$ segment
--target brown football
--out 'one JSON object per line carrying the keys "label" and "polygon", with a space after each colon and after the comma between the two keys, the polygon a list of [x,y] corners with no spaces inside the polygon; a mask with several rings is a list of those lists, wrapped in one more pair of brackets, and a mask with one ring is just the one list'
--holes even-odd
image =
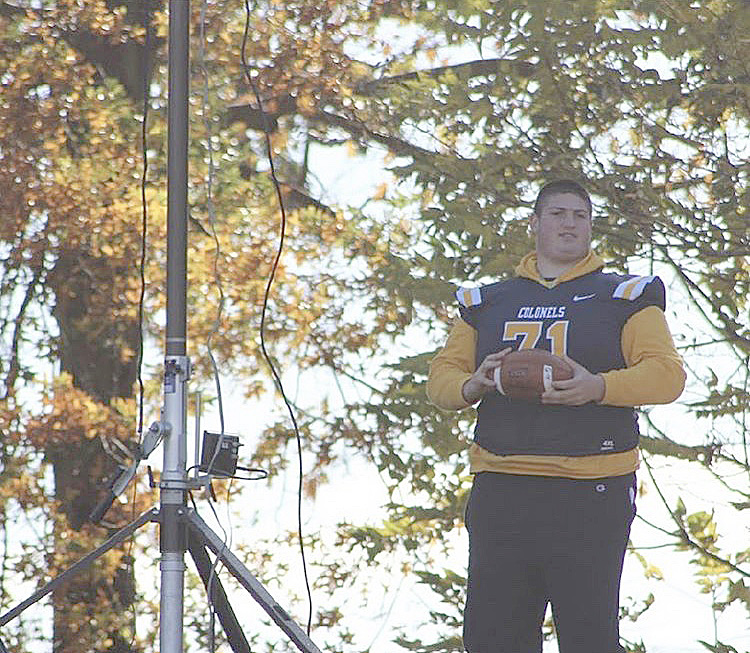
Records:
{"label": "brown football", "polygon": [[551,387],[553,381],[569,379],[573,376],[573,369],[565,360],[547,351],[538,349],[526,349],[511,352],[504,357],[500,368],[496,368],[494,377],[497,389],[502,394],[514,399],[520,399],[528,401],[538,401],[542,393]]}

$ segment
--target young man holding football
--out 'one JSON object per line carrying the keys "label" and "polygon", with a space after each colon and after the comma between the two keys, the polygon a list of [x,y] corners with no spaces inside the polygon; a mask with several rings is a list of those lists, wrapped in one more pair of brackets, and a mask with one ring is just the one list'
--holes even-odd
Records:
{"label": "young man holding football", "polygon": [[[469,541],[468,587],[464,623],[464,646],[469,653],[541,653],[542,625],[547,604],[551,604],[561,653],[623,653],[618,631],[619,587],[624,554],[635,509],[635,471],[639,465],[636,406],[672,402],[683,392],[685,374],[664,316],[664,286],[658,277],[604,273],[602,259],[591,250],[592,212],[589,194],[576,182],[565,180],[550,183],[540,190],[530,222],[537,248],[522,259],[513,278],[479,288],[459,290],[460,314],[445,345],[432,362],[428,383],[428,398],[441,409],[459,410],[480,402],[470,457],[474,481],[466,512]],[[514,400],[497,391],[495,373],[508,353],[521,347],[548,350],[569,362],[574,372],[571,379],[554,381],[538,403]]]}

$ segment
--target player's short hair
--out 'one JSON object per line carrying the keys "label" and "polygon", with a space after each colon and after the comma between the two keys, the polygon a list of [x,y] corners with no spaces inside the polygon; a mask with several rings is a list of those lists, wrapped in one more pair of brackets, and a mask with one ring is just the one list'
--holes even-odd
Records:
{"label": "player's short hair", "polygon": [[567,193],[575,194],[586,202],[591,217],[592,213],[592,203],[588,192],[581,184],[573,180],[567,179],[563,179],[546,183],[540,190],[536,198],[534,205],[534,213],[540,217],[546,199],[552,195]]}

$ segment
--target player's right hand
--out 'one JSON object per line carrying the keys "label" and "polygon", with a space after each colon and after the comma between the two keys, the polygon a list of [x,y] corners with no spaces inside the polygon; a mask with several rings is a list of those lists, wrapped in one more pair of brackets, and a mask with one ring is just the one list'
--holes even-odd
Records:
{"label": "player's right hand", "polygon": [[498,352],[490,354],[485,358],[473,374],[464,384],[462,388],[462,393],[464,400],[471,405],[480,399],[489,391],[495,389],[494,373],[496,368],[501,367],[503,358],[513,349],[509,347]]}

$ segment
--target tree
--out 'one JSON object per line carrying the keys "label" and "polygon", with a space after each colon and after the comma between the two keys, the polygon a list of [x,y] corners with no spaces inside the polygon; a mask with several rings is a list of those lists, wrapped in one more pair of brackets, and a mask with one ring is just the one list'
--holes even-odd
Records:
{"label": "tree", "polygon": [[[256,323],[275,246],[279,216],[264,152],[269,137],[289,218],[287,248],[268,307],[267,336],[275,360],[301,370],[328,369],[337,377],[342,397],[299,407],[302,438],[314,461],[306,480],[311,493],[338,459],[364,456],[379,469],[389,488],[388,519],[382,524],[341,524],[339,558],[327,550],[316,583],[346,590],[366,567],[404,569],[436,593],[429,638],[406,631],[399,643],[412,650],[457,650],[463,573],[434,567],[452,547],[468,485],[463,450],[472,415],[441,416],[426,404],[423,389],[429,358],[451,319],[451,284],[506,275],[529,243],[524,220],[534,188],[551,175],[586,177],[595,195],[600,249],[620,268],[652,268],[674,278],[691,310],[704,317],[705,340],[692,331],[682,342],[697,398],[681,407],[705,425],[701,441],[680,441],[653,418],[643,440],[647,455],[690,460],[733,486],[739,516],[749,503],[746,432],[748,355],[747,288],[747,71],[743,53],[749,18],[740,0],[682,8],[666,2],[632,2],[613,10],[609,3],[375,0],[350,7],[331,2],[254,3],[245,32],[245,6],[194,2],[194,109],[191,154],[191,258],[189,335],[199,379],[212,376],[208,342],[223,373],[242,378],[250,398],[269,388]],[[141,208],[140,116],[148,87],[146,208],[152,217],[164,203],[164,2],[0,3],[3,99],[0,144],[3,258],[4,424],[2,495],[6,531],[25,515],[55,514],[34,552],[12,557],[6,546],[4,570],[22,574],[51,551],[62,567],[67,541],[87,550],[101,533],[84,522],[115,451],[134,446],[138,414],[133,390],[139,366]],[[130,626],[134,596],[126,548],[102,572],[56,598],[55,650],[140,650]],[[665,498],[673,523],[660,526],[692,554],[719,609],[733,602],[748,604],[746,551],[722,551],[714,519]],[[313,192],[316,153],[348,142],[357,151],[380,148],[393,157],[381,198],[365,207],[329,207]],[[152,218],[149,223],[144,327],[158,339],[163,230]],[[288,462],[289,426],[284,417],[267,429],[252,461],[280,472]],[[358,642],[346,625],[345,608],[334,606],[316,616],[328,642]],[[142,492],[110,516],[118,524],[151,497]],[[715,347],[729,363],[715,370],[695,354]],[[45,387],[38,351],[63,372]],[[729,479],[726,464],[743,472]],[[18,642],[34,633],[19,627]]]}

